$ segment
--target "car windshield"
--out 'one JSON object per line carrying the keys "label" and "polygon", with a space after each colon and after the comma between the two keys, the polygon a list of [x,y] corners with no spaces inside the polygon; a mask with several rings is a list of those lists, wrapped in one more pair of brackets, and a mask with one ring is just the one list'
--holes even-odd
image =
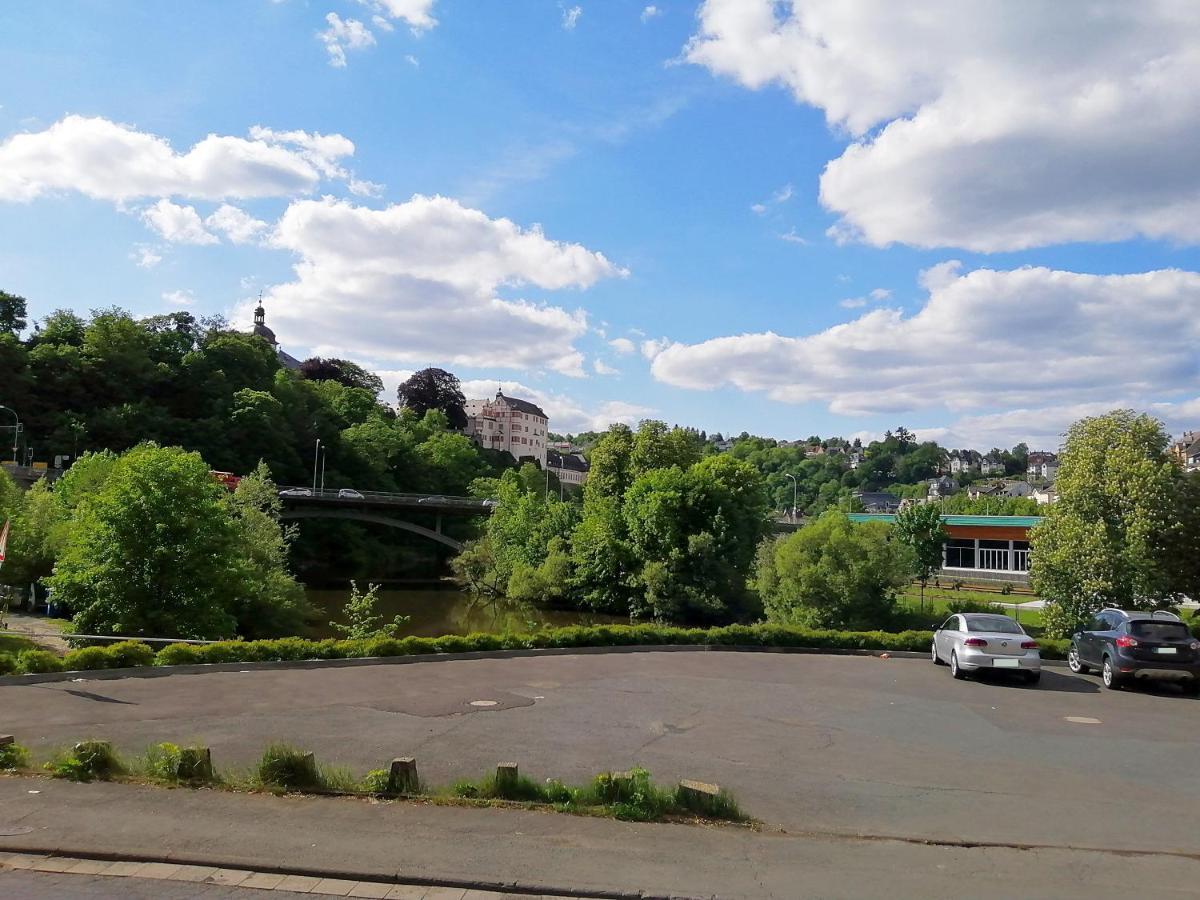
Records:
{"label": "car windshield", "polygon": [[1173,641],[1186,640],[1191,636],[1187,626],[1179,622],[1149,621],[1133,621],[1130,625],[1130,631],[1134,636],[1148,640],[1165,641]]}
{"label": "car windshield", "polygon": [[969,632],[983,632],[1000,633],[1023,634],[1022,629],[1015,621],[1005,616],[983,616],[967,618],[967,627]]}

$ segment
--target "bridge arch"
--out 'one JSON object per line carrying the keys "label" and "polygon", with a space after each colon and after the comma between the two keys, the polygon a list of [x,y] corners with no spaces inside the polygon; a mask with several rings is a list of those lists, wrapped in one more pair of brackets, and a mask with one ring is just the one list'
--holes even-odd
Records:
{"label": "bridge arch", "polygon": [[289,520],[318,518],[352,520],[378,524],[411,532],[440,543],[456,551],[462,551],[462,543],[440,532],[396,518],[375,513],[351,509],[292,509],[283,511],[280,515],[280,520]]}

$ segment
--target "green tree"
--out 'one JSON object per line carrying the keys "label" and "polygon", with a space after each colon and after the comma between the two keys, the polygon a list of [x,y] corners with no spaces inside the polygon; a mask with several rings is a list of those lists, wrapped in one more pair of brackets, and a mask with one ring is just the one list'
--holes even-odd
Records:
{"label": "green tree", "polygon": [[17,334],[23,330],[27,323],[26,317],[27,313],[27,301],[22,297],[0,290],[0,332],[6,332],[12,334]]}
{"label": "green tree", "polygon": [[943,560],[943,550],[948,537],[941,520],[941,510],[938,504],[927,503],[918,505],[914,504],[900,511],[895,520],[895,535],[911,549],[916,577],[920,585],[920,609],[924,611],[924,592],[928,581],[941,567]]}
{"label": "green tree", "polygon": [[329,626],[344,638],[351,640],[368,640],[376,638],[398,638],[410,617],[396,615],[390,623],[384,623],[384,617],[378,610],[378,592],[380,585],[371,583],[366,594],[360,593],[356,582],[351,580],[351,595],[344,607],[343,612],[348,624],[331,621]]}
{"label": "green tree", "polygon": [[1031,582],[1048,603],[1043,617],[1048,636],[1064,637],[1102,606],[1126,607],[1174,602],[1176,586],[1172,561],[1164,559],[1163,549],[1169,546],[1174,524],[1177,469],[1166,453],[1169,439],[1159,421],[1131,410],[1117,410],[1105,415],[1082,419],[1070,427],[1060,458],[1056,485],[1059,501],[1050,507],[1043,521],[1031,531]]}
{"label": "green tree", "polygon": [[844,513],[832,510],[791,535],[766,542],[756,557],[755,582],[770,621],[824,628],[884,628],[894,615],[897,594],[913,575],[912,549],[893,535],[891,526],[881,522],[852,523]]}
{"label": "green tree", "polygon": [[466,427],[467,419],[464,408],[465,400],[458,378],[447,371],[437,368],[426,368],[416,372],[398,387],[398,400],[401,407],[412,410],[420,416],[431,410],[438,410],[445,414],[452,428],[461,429]]}
{"label": "green tree", "polygon": [[237,630],[233,606],[246,589],[246,568],[239,546],[240,532],[229,514],[224,489],[209,476],[208,466],[197,454],[146,444],[129,451],[117,461],[102,488],[77,507],[49,584],[73,615],[74,628],[84,633],[193,638],[231,638]]}

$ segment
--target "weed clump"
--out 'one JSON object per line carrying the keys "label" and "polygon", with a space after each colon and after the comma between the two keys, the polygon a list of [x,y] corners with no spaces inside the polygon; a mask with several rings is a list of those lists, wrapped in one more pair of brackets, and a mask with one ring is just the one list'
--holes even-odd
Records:
{"label": "weed clump", "polygon": [[58,752],[45,766],[53,777],[84,782],[95,780],[107,780],[127,773],[128,769],[115,752],[109,742],[98,740],[86,740],[75,744],[71,750]]}
{"label": "weed clump", "polygon": [[146,773],[154,778],[171,783],[194,784],[212,783],[215,779],[209,751],[205,748],[196,746],[188,747],[181,747],[171,743],[160,743],[151,746],[147,752],[143,762]]}
{"label": "weed clump", "polygon": [[29,764],[29,753],[23,746],[13,743],[0,745],[0,770],[13,770],[27,768]]}
{"label": "weed clump", "polygon": [[289,791],[321,789],[325,786],[313,754],[299,750],[287,744],[277,743],[267,746],[258,764],[257,773],[258,780],[265,786]]}

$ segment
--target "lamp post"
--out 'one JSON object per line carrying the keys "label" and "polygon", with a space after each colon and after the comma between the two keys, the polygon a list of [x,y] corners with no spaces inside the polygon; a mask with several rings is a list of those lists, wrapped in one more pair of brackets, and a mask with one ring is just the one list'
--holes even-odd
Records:
{"label": "lamp post", "polygon": [[790,473],[784,473],[786,478],[790,478],[793,482],[793,504],[791,510],[791,516],[793,520],[796,518],[797,498],[798,490],[798,482],[796,476]]}
{"label": "lamp post", "polygon": [[14,409],[0,405],[0,410],[5,410],[12,413],[15,422],[12,448],[13,462],[19,465],[18,448],[19,436],[22,430],[22,426],[18,415]]}
{"label": "lamp post", "polygon": [[315,444],[314,453],[313,476],[313,485],[312,489],[315,495],[317,490],[318,468],[318,462],[321,446],[321,442],[320,438],[317,438]]}

